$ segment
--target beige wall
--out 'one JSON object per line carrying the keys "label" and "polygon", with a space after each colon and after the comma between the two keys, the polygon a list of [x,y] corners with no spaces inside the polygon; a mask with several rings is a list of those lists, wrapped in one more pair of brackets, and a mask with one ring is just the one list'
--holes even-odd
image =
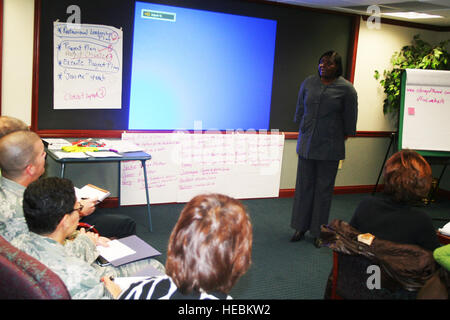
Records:
{"label": "beige wall", "polygon": [[389,118],[384,116],[382,107],[385,97],[383,90],[378,81],[374,79],[374,71],[377,70],[382,74],[384,70],[391,69],[390,60],[394,52],[400,51],[403,46],[411,44],[414,34],[420,34],[422,39],[434,44],[436,44],[445,39],[450,39],[450,32],[438,32],[397,26],[385,24],[381,24],[380,29],[369,29],[365,21],[361,20],[360,26],[357,56],[355,70],[354,86],[358,93],[359,103],[359,115],[357,129],[359,131],[393,131],[397,129]]}
{"label": "beige wall", "polygon": [[[373,78],[374,70],[382,71],[389,68],[389,62],[392,54],[411,42],[413,34],[421,33],[423,39],[433,43],[450,38],[450,32],[443,33],[382,24],[380,29],[369,29],[363,20],[360,26],[354,85],[358,93],[359,109],[359,115],[357,127],[358,131],[391,131],[395,129],[389,118],[384,116],[382,110],[383,92],[378,82]],[[17,117],[29,124],[31,123],[32,69],[33,50],[34,0],[4,0],[3,72],[2,77],[2,114]],[[336,180],[336,186],[350,186],[371,185],[375,184],[389,142],[388,138],[361,138],[349,138],[346,143],[347,157],[338,173]],[[286,140],[285,144],[281,177],[280,189],[288,189],[295,188],[295,182],[297,161],[295,140]],[[91,166],[93,172],[101,172],[90,182],[108,187],[112,190],[114,196],[117,189],[115,174],[111,172],[111,166]],[[86,181],[76,181],[84,177],[93,177],[88,173],[84,172],[76,167],[67,173],[67,177],[72,178],[76,185],[83,185]],[[450,173],[447,172],[441,185],[450,190]],[[437,167],[435,175],[440,173],[441,167]],[[49,172],[58,172],[56,167]]]}
{"label": "beige wall", "polygon": [[3,33],[2,87],[2,114],[16,117],[26,122],[31,125],[32,82],[33,58],[34,0],[4,0]]}

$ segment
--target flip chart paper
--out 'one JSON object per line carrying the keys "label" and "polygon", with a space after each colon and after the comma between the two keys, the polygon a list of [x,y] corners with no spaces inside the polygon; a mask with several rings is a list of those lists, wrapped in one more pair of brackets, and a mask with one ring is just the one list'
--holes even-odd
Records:
{"label": "flip chart paper", "polygon": [[87,24],[79,24],[54,22],[54,109],[120,109],[122,104],[122,58],[123,36],[122,30],[110,26]]}

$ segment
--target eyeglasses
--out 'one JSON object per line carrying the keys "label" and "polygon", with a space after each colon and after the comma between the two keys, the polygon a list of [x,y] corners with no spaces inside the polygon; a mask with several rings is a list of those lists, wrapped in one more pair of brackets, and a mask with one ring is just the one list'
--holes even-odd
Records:
{"label": "eyeglasses", "polygon": [[72,212],[74,211],[78,211],[80,214],[84,207],[81,203],[79,207],[74,209]]}

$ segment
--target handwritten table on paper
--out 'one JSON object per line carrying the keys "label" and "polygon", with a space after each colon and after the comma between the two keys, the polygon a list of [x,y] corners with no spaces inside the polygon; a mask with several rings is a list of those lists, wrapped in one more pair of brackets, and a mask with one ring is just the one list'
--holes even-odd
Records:
{"label": "handwritten table on paper", "polygon": [[[282,156],[284,143],[284,134],[205,134],[173,133],[123,133],[122,138],[142,147],[144,151],[152,154],[152,161],[148,163],[149,181],[148,186],[151,190],[152,196],[151,203],[163,203],[186,202],[199,193],[209,193],[214,192],[223,193],[236,198],[252,198],[277,197],[279,190]],[[121,164],[121,205],[134,205],[144,203],[144,180],[136,163],[129,162]]]}

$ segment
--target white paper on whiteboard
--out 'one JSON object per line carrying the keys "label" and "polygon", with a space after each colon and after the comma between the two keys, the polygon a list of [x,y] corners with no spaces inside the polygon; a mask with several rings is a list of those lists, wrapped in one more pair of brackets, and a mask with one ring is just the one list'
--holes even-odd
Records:
{"label": "white paper on whiteboard", "polygon": [[447,120],[450,119],[450,71],[423,70],[407,69],[407,76],[405,88],[405,93],[402,135],[402,149],[424,150],[437,151],[450,151],[450,127]]}
{"label": "white paper on whiteboard", "polygon": [[54,98],[53,103],[54,109],[120,109],[122,105],[122,64],[123,34],[122,30],[110,26],[87,24],[78,24],[54,22]]}
{"label": "white paper on whiteboard", "polygon": [[[138,146],[145,152],[152,156],[151,160],[146,161],[146,166],[151,204],[176,202],[176,196],[178,188],[178,176],[181,169],[178,162],[178,156],[179,142],[170,135],[163,133],[133,134],[125,133],[121,136],[123,140]],[[120,199],[120,205],[146,204],[145,183],[142,166],[140,161],[127,161],[121,163],[121,176]]]}

